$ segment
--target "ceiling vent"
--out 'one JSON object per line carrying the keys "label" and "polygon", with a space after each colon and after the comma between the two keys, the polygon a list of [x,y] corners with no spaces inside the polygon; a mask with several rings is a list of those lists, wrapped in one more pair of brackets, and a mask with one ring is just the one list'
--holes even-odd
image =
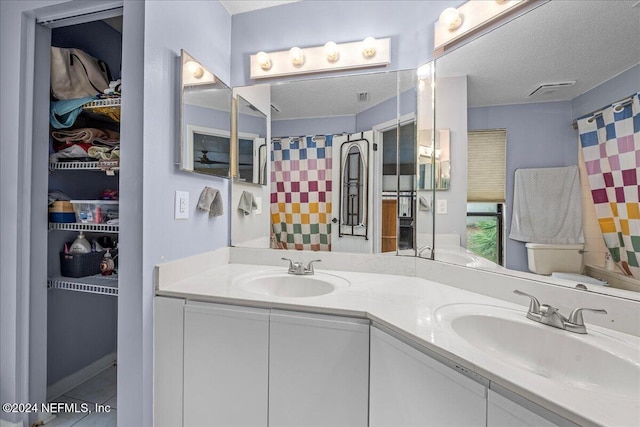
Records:
{"label": "ceiling vent", "polygon": [[359,93],[356,93],[358,102],[368,102],[369,100],[369,93],[367,92],[358,92]]}
{"label": "ceiling vent", "polygon": [[545,95],[550,95],[554,93],[563,88],[569,87],[575,84],[577,81],[566,81],[568,82],[549,83],[541,84],[528,94],[526,98],[536,95],[536,96],[540,95],[544,96]]}
{"label": "ceiling vent", "polygon": [[273,112],[280,113],[281,111],[278,107],[273,104],[271,104],[270,107]]}

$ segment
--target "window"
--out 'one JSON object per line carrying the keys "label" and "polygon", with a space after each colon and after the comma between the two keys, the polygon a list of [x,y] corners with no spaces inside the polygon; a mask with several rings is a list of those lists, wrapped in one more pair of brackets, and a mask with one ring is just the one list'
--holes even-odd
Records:
{"label": "window", "polygon": [[506,129],[473,131],[468,133],[467,198],[467,249],[497,264],[504,265],[504,206],[506,190]]}

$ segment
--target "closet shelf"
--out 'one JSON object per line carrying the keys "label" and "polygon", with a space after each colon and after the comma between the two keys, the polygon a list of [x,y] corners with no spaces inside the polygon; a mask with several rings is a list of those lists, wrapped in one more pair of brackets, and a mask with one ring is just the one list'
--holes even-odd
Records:
{"label": "closet shelf", "polygon": [[113,171],[119,171],[119,161],[72,161],[68,162],[49,162],[49,171],[60,170],[83,170],[104,171],[108,174]]}
{"label": "closet shelf", "polygon": [[53,230],[77,231],[99,232],[104,233],[119,233],[119,225],[98,224],[84,223],[54,223],[50,222],[48,227],[50,231]]}
{"label": "closet shelf", "polygon": [[89,109],[107,107],[121,107],[121,97],[113,97],[111,98],[97,99],[88,103],[83,106],[84,109]]}
{"label": "closet shelf", "polygon": [[118,297],[118,278],[116,274],[108,276],[96,275],[78,278],[72,278],[60,276],[47,279],[47,289],[57,289],[88,293],[113,296]]}

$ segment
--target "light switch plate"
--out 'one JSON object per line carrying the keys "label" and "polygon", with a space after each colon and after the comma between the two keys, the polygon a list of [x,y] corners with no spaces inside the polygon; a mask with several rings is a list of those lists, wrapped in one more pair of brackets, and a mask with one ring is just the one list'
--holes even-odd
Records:
{"label": "light switch plate", "polygon": [[262,213],[262,197],[255,197],[255,200],[257,207],[253,212],[254,214],[259,215]]}
{"label": "light switch plate", "polygon": [[441,200],[437,200],[436,205],[437,206],[436,211],[437,214],[447,214],[448,207],[446,198]]}
{"label": "light switch plate", "polygon": [[175,194],[174,219],[189,219],[189,192],[185,191],[176,191]]}

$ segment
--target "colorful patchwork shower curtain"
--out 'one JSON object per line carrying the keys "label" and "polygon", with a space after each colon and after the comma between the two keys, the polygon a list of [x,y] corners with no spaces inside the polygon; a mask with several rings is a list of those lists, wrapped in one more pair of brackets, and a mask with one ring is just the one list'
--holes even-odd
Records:
{"label": "colorful patchwork shower curtain", "polygon": [[613,259],[626,274],[640,279],[640,205],[639,201],[640,183],[640,107],[639,94],[635,94],[629,101],[607,107],[598,114],[577,119],[581,146],[597,216],[604,239]]}
{"label": "colorful patchwork shower curtain", "polygon": [[287,249],[326,251],[331,251],[331,199],[332,183],[331,179],[332,161],[332,134],[322,137],[281,138],[273,140],[271,156],[272,163],[271,182],[271,222],[276,239],[281,247]]}

